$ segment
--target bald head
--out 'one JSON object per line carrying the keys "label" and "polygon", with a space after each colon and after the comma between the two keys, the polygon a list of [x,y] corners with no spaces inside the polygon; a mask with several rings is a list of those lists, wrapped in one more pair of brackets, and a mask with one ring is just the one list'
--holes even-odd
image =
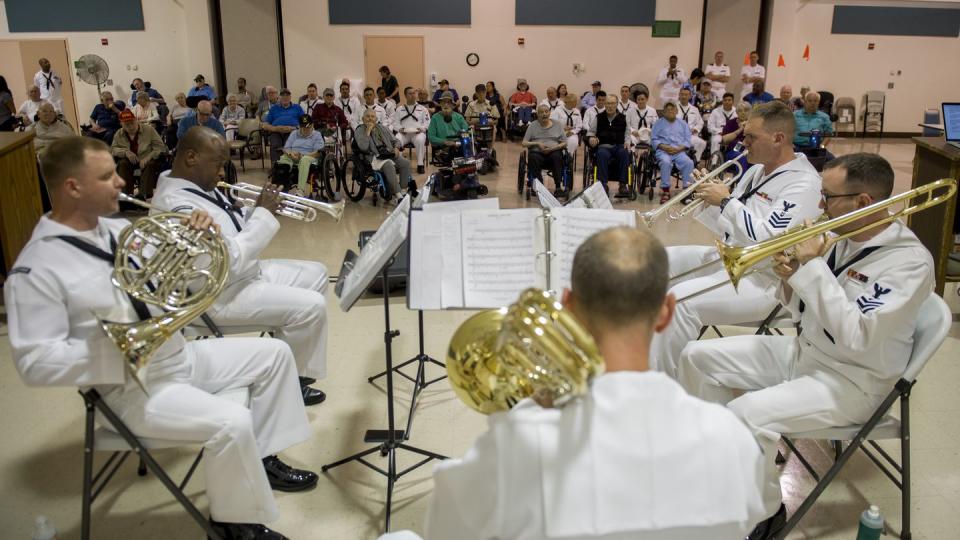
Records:
{"label": "bald head", "polygon": [[193,182],[206,192],[212,190],[221,177],[223,167],[229,156],[229,150],[224,137],[212,129],[202,126],[195,126],[190,128],[178,142],[176,155],[171,173],[172,176]]}
{"label": "bald head", "polygon": [[212,104],[209,101],[206,100],[198,102],[197,109],[198,114],[211,115],[213,110]]}
{"label": "bald head", "polygon": [[668,262],[665,249],[657,239],[646,230],[624,227],[617,227],[598,232],[586,240],[578,249],[574,257],[571,280],[571,293],[578,316],[594,330],[616,330],[638,322],[652,322],[664,303],[668,282]]}

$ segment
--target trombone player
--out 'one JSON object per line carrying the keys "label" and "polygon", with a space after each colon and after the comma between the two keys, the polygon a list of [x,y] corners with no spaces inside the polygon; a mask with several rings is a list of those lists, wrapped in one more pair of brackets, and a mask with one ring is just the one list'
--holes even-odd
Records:
{"label": "trombone player", "polygon": [[[794,117],[786,106],[778,102],[755,106],[746,124],[743,145],[749,151],[748,158],[754,165],[744,173],[735,189],[719,183],[705,183],[697,189],[696,196],[709,206],[697,218],[723,241],[737,245],[748,245],[782,234],[791,226],[800,224],[805,219],[819,216],[820,177],[804,155],[793,151]],[[677,363],[684,346],[697,339],[702,326],[751,322],[764,319],[776,305],[773,293],[773,276],[758,273],[744,279],[737,290],[730,284],[686,300],[693,293],[726,281],[728,276],[720,264],[705,264],[718,259],[713,246],[687,246],[667,247],[670,262],[671,292],[679,299],[674,320],[666,330],[654,338],[651,355],[656,368],[675,378]],[[678,280],[674,277],[688,272]]]}
{"label": "trombone player", "polygon": [[281,227],[274,214],[279,206],[278,192],[272,187],[263,189],[254,209],[237,207],[216,187],[224,164],[229,158],[226,140],[214,131],[201,126],[189,130],[179,143],[172,169],[161,174],[153,201],[156,207],[183,213],[199,208],[210,214],[218,225],[227,244],[230,258],[230,271],[226,288],[208,313],[215,323],[229,332],[229,326],[259,326],[276,329],[275,336],[289,345],[295,357],[301,384],[301,395],[306,406],[324,402],[325,394],[309,385],[326,375],[327,315],[324,293],[328,279],[326,266],[318,262],[281,259],[260,260],[259,255]]}
{"label": "trombone player", "polygon": [[[94,313],[110,311],[110,319],[128,321],[152,315],[141,301],[136,305],[111,282],[116,240],[129,222],[105,217],[116,213],[124,182],[116,173],[109,147],[97,139],[74,136],[53,141],[40,165],[52,204],[52,211],[42,217],[12,269],[4,288],[13,357],[22,380],[29,386],[76,386],[95,389],[135,435],[203,444],[206,449],[204,466],[211,524],[225,538],[283,538],[261,524],[276,520],[279,511],[270,488],[293,491],[312,487],[317,481],[316,473],[288,468],[273,454],[309,438],[310,429],[302,402],[294,392],[298,385],[294,361],[287,345],[275,339],[235,338],[186,342],[179,332],[172,334],[140,372],[149,396],[127,375],[121,351],[101,330]],[[249,408],[215,396],[220,391],[247,386],[251,389]],[[197,209],[185,217],[194,229],[207,230],[213,222],[208,214]]]}
{"label": "trombone player", "polygon": [[[856,233],[826,250],[824,236],[813,237],[774,257],[774,271],[778,277],[777,298],[800,325],[799,336],[740,336],[692,343],[684,350],[679,366],[679,380],[690,393],[711,401],[727,404],[756,434],[765,450],[771,482],[763,495],[769,520],[759,525],[752,538],[771,538],[787,520],[774,463],[780,434],[865,423],[904,371],[913,347],[914,320],[933,288],[933,257],[903,223],[897,220]],[[861,153],[842,156],[825,165],[820,207],[832,219],[891,197],[895,174],[887,161],[875,154]],[[890,215],[885,210],[833,228],[837,234],[853,233]],[[734,400],[735,389],[749,392]]]}

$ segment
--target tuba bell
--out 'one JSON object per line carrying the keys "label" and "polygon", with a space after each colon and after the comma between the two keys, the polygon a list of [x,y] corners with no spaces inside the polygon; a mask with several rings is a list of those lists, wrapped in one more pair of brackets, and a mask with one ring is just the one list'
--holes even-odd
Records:
{"label": "tuba bell", "polygon": [[509,307],[483,311],[466,320],[455,332],[448,348],[446,363],[448,376],[455,393],[468,406],[484,415],[507,410],[519,401],[536,393],[546,393],[558,406],[587,391],[591,380],[604,371],[604,364],[593,338],[550,292],[532,288],[524,291],[516,302]]}

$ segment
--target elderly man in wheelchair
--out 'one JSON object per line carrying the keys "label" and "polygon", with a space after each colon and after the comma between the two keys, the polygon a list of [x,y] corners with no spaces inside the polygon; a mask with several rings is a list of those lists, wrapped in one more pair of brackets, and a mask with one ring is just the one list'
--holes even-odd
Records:
{"label": "elderly man in wheelchair", "polygon": [[434,177],[433,190],[437,197],[443,199],[454,199],[473,198],[487,193],[487,188],[478,182],[477,176],[478,170],[485,159],[476,155],[471,128],[462,115],[455,110],[455,103],[451,92],[443,92],[440,101],[440,112],[432,116],[428,130],[428,139],[431,145],[432,164],[438,168],[437,172],[430,176]]}
{"label": "elderly man in wheelchair", "polygon": [[619,182],[618,196],[631,196],[636,199],[635,190],[631,189],[633,167],[630,153],[631,139],[626,119],[622,113],[617,112],[617,100],[609,97],[604,102],[604,112],[591,117],[587,132],[587,165],[585,169],[585,185],[594,179],[603,183],[605,191],[610,192],[607,183],[610,171],[614,169],[616,176],[612,179]]}
{"label": "elderly man in wheelchair", "polygon": [[545,167],[550,170],[555,182],[554,195],[558,198],[568,198],[571,185],[571,177],[567,169],[570,159],[566,152],[567,143],[563,125],[551,118],[551,110],[549,105],[542,103],[537,107],[537,120],[530,123],[521,144],[527,151],[520,155],[519,176],[521,182],[526,181],[528,199],[531,195],[532,189],[531,183],[533,178],[538,178],[543,182],[542,171]]}
{"label": "elderly man in wheelchair", "polygon": [[401,189],[401,181],[408,186],[412,180],[410,161],[402,156],[400,143],[394,136],[389,128],[379,123],[377,119],[377,112],[373,109],[368,109],[361,115],[361,124],[355,128],[353,146],[358,158],[354,163],[362,167],[367,166],[380,173],[383,179],[378,194],[388,201],[399,202],[404,193]]}
{"label": "elderly man in wheelchair", "polygon": [[[309,195],[308,191],[312,186],[308,181],[311,173],[316,174],[318,163],[322,162],[324,153],[325,143],[323,135],[314,129],[314,122],[310,115],[304,114],[298,119],[299,128],[291,133],[284,145],[281,156],[274,166],[273,180],[275,184],[282,185],[290,194],[303,197]],[[295,187],[291,187],[295,178],[297,183]]]}

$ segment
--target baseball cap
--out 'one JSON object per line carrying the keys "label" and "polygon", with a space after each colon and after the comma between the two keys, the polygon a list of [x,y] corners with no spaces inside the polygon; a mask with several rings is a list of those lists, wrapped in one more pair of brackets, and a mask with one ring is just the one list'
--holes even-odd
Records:
{"label": "baseball cap", "polygon": [[194,82],[197,82],[205,80],[205,77],[201,74],[195,75]]}
{"label": "baseball cap", "polygon": [[279,95],[291,95],[291,91],[287,88],[283,88],[279,91]]}
{"label": "baseball cap", "polygon": [[449,81],[446,79],[441,79],[438,84],[442,85],[445,84],[449,84]]}
{"label": "baseball cap", "polygon": [[594,86],[602,86],[600,81],[596,80],[594,81],[593,81],[591,85]]}
{"label": "baseball cap", "polygon": [[135,121],[136,117],[134,113],[129,110],[125,109],[119,113],[119,120],[122,122],[131,121]]}
{"label": "baseball cap", "polygon": [[332,88],[325,88],[323,91],[323,95],[331,95],[331,96],[335,95],[335,94]]}
{"label": "baseball cap", "polygon": [[307,115],[308,114],[304,114],[299,117],[299,123],[300,127],[304,127],[310,125],[312,125],[313,122],[311,116]]}
{"label": "baseball cap", "polygon": [[440,101],[450,100],[449,101],[453,102],[454,100],[454,96],[452,92],[448,91],[445,91],[441,94]]}

